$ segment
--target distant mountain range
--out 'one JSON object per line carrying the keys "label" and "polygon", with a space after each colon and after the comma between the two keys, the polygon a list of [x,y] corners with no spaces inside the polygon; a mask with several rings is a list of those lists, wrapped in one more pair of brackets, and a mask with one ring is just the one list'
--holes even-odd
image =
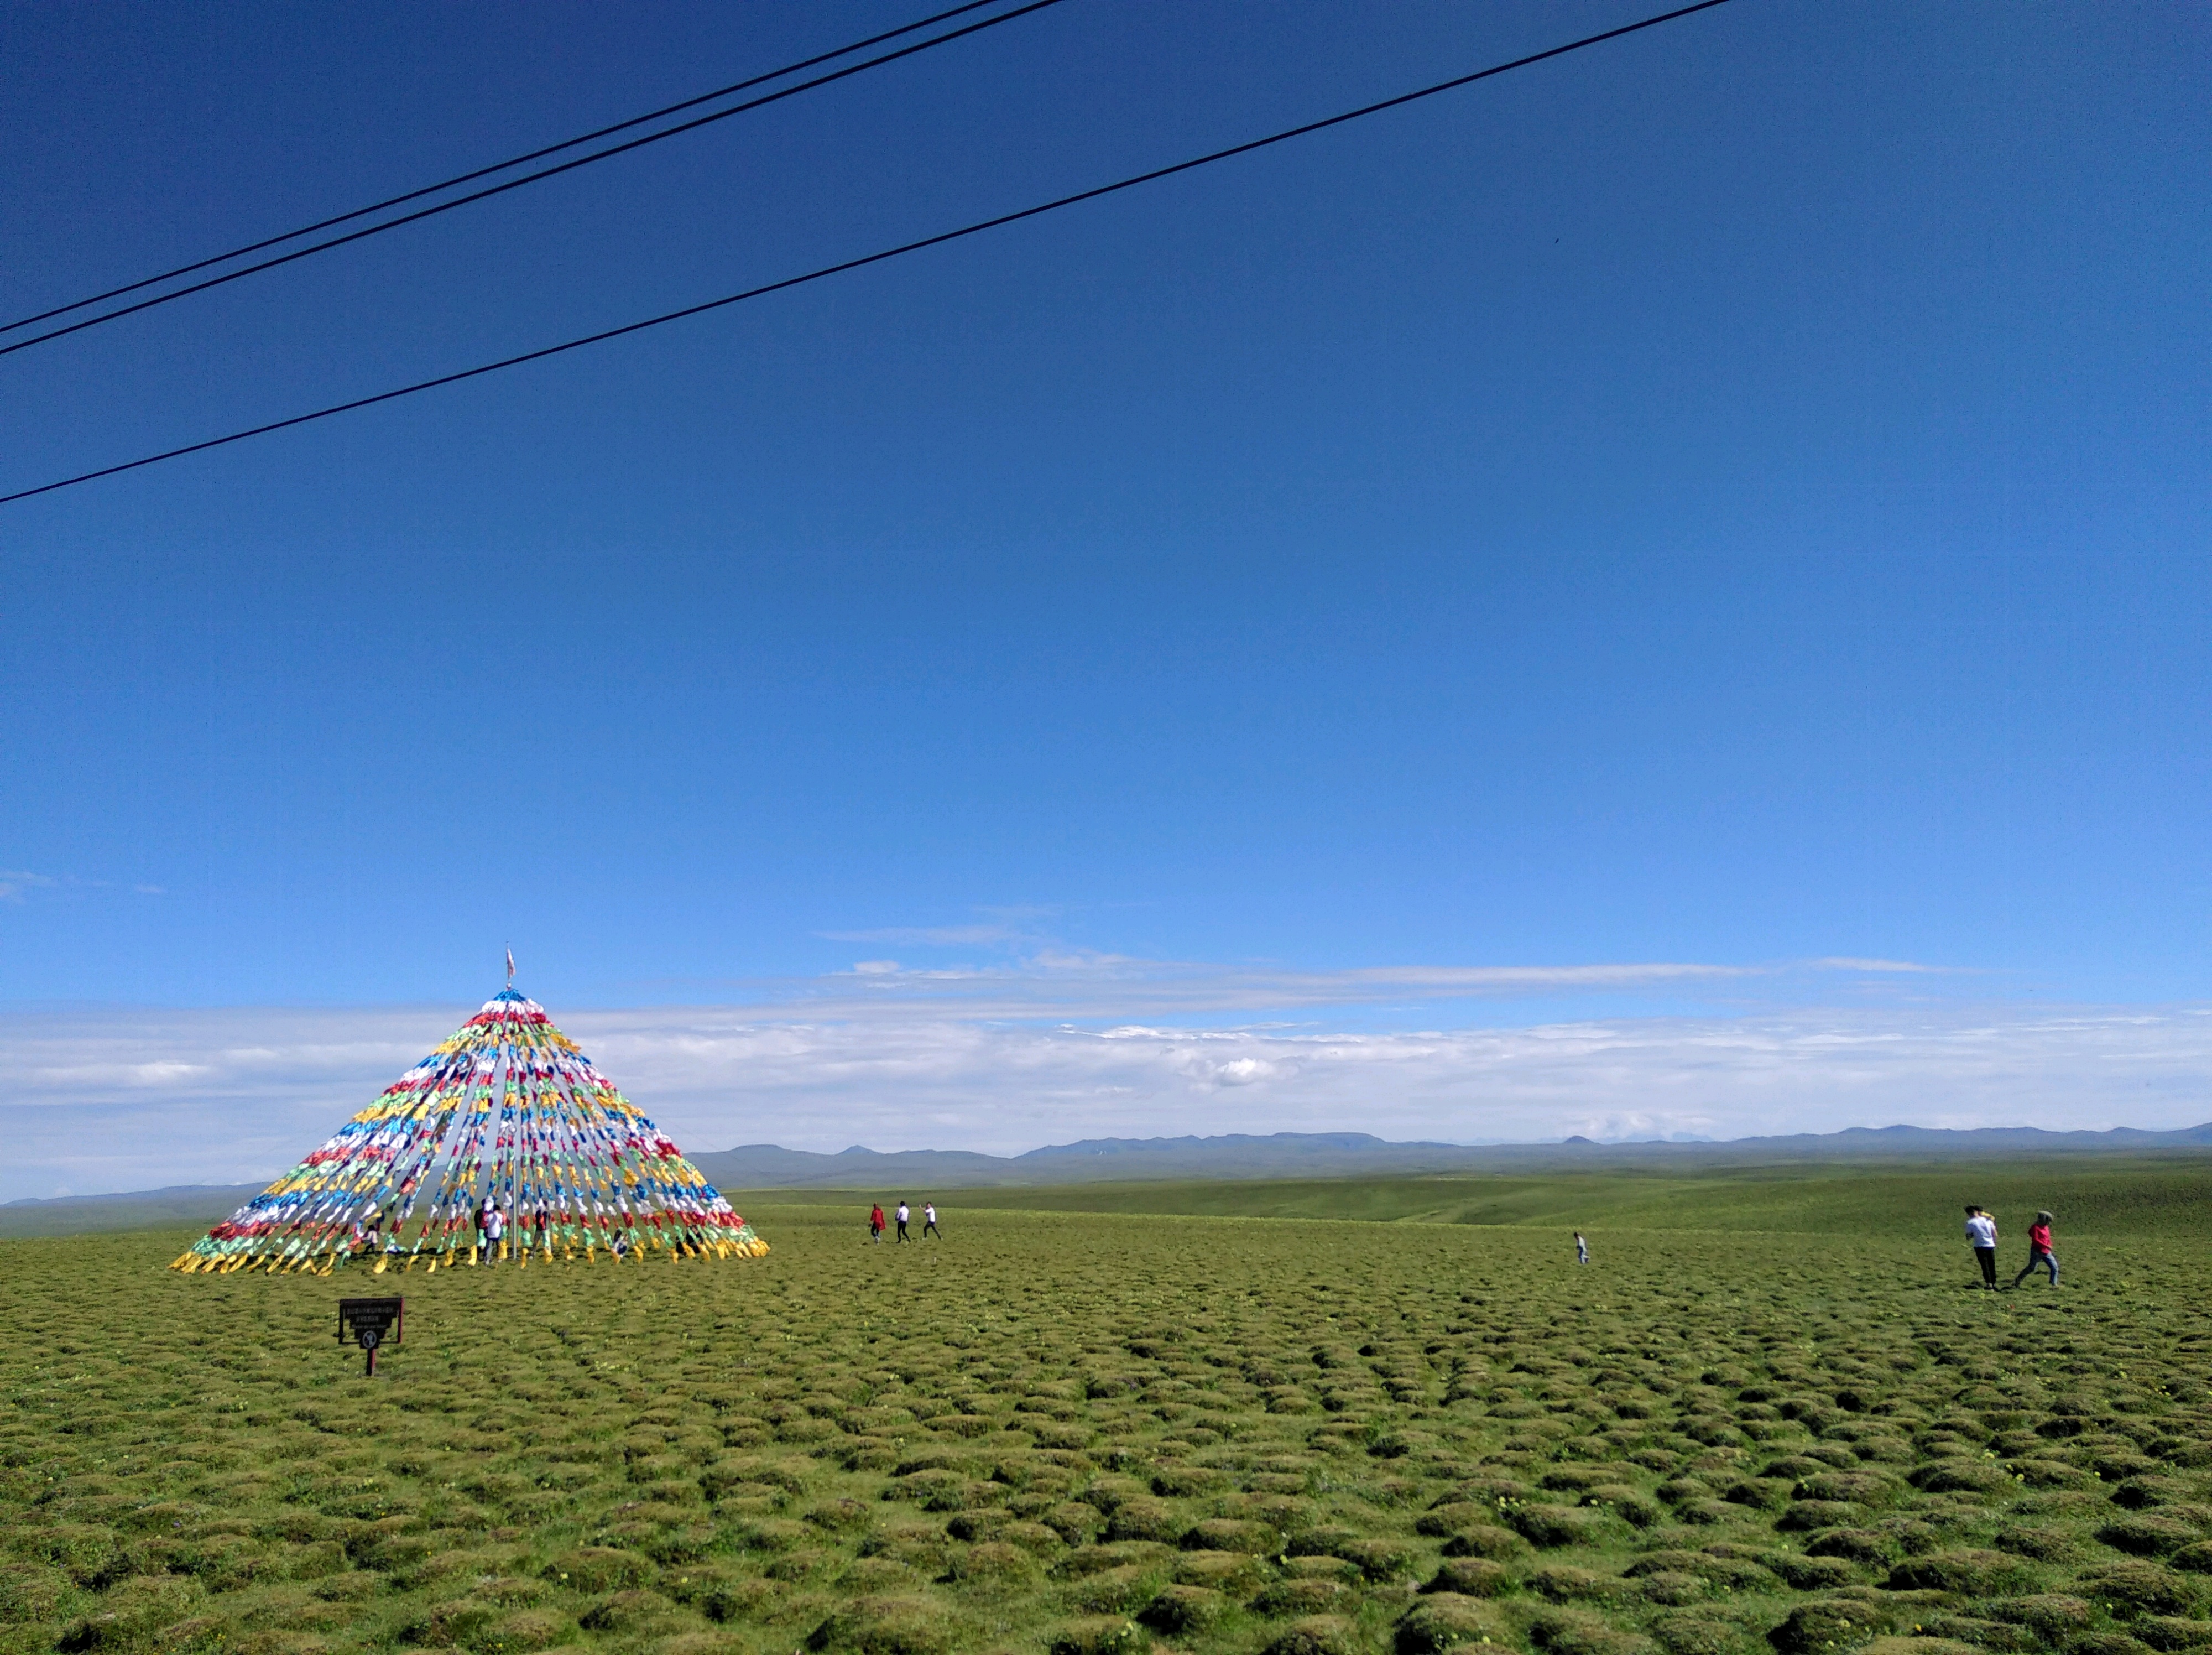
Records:
{"label": "distant mountain range", "polygon": [[[1679,1169],[1801,1161],[1920,1161],[2212,1149],[2212,1123],[2173,1131],[2051,1132],[2034,1129],[1947,1129],[1899,1126],[1713,1141],[1598,1142],[1577,1136],[1551,1143],[1454,1145],[1438,1142],[1394,1142],[1362,1133],[1229,1135],[1205,1137],[1087,1140],[1005,1157],[960,1151],[877,1152],[858,1146],[831,1154],[757,1145],[694,1154],[694,1162],[720,1188],[731,1190],[820,1189],[916,1196],[981,1187],[1179,1180],[1218,1180],[1633,1168]],[[85,1233],[99,1231],[203,1225],[223,1217],[264,1186],[258,1183],[232,1186],[180,1186],[131,1193],[19,1201],[0,1206],[0,1237]]]}
{"label": "distant mountain range", "polygon": [[755,1144],[691,1157],[718,1186],[731,1189],[921,1189],[1187,1179],[1231,1179],[1551,1170],[1563,1167],[1694,1166],[1818,1160],[1949,1159],[2212,1147],[2212,1123],[2166,1133],[2120,1128],[2101,1132],[2052,1132],[2033,1129],[1948,1129],[1899,1126],[1715,1141],[1659,1140],[1602,1143],[1578,1136],[1552,1143],[1458,1145],[1426,1141],[1394,1142],[1364,1133],[1234,1135],[1200,1137],[1087,1140],[1005,1157],[957,1151],[878,1152],[857,1146],[830,1154]]}

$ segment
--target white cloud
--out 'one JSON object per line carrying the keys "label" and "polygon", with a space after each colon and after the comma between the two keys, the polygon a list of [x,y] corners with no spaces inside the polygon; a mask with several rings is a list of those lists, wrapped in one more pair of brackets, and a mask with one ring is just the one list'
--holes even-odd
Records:
{"label": "white cloud", "polygon": [[983,906],[969,910],[979,917],[963,924],[923,926],[904,925],[817,933],[826,940],[929,946],[982,946],[1010,950],[1051,940],[1043,923],[1060,917],[1065,910],[1055,906]]}
{"label": "white cloud", "polygon": [[1285,1060],[1255,1056],[1243,1056],[1218,1062],[1199,1056],[1191,1056],[1181,1065],[1182,1073],[1216,1086],[1244,1086],[1285,1078],[1296,1072],[1296,1065]]}
{"label": "white cloud", "polygon": [[[1310,1009],[1317,1007],[1692,988],[1771,977],[1786,969],[1682,962],[1638,962],[1533,966],[1386,966],[1310,971],[1267,965],[1235,967],[1158,960],[1054,946],[1024,958],[993,964],[910,967],[891,959],[866,960],[820,978],[769,984],[791,1015],[820,1019],[913,1014],[930,1004],[963,1018],[1022,1019],[1055,1017],[1078,1019]],[[866,995],[856,999],[849,992],[856,981],[866,983]]]}
{"label": "white cloud", "polygon": [[27,870],[0,869],[0,901],[21,902],[25,891],[33,889],[51,888],[58,883],[55,879]]}
{"label": "white cloud", "polygon": [[[1463,1141],[1694,1135],[1715,1137],[1884,1124],[2179,1127],[2212,1117],[2212,1011],[2202,1007],[2053,1008],[1959,1006],[1770,1011],[1746,1016],[1587,1019],[1517,1027],[1380,1031],[1277,1021],[1185,1027],[1132,1017],[1106,1028],[1006,1017],[999,1000],[922,1000],[902,1007],[828,992],[816,1003],[553,1013],[627,1092],[686,1146],[706,1150],[762,1141],[812,1149],[965,1147],[1006,1153],[1085,1136],[1360,1129],[1391,1138]],[[0,1013],[0,1131],[9,1146],[0,1197],[254,1178],[280,1171],[459,1024],[472,1007],[22,1013]]]}
{"label": "white cloud", "polygon": [[[48,875],[21,869],[0,869],[0,903],[21,904],[28,891],[40,891],[77,896],[84,892],[120,889],[114,882],[107,879],[84,878],[72,874]],[[136,894],[166,895],[165,888],[155,884],[136,883],[130,887]]]}
{"label": "white cloud", "polygon": [[940,927],[894,927],[852,931],[818,933],[826,940],[945,946],[1010,945],[1028,940],[1029,934],[1005,924],[988,923]]}
{"label": "white cloud", "polygon": [[1807,962],[1812,968],[1874,974],[1936,974],[1957,969],[1906,961],[1850,957],[1827,957]]}

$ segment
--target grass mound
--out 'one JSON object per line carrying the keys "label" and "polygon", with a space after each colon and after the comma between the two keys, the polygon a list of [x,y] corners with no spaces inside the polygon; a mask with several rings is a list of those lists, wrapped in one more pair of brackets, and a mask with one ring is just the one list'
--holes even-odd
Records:
{"label": "grass mound", "polygon": [[408,1339],[382,1354],[375,1382],[331,1338],[336,1288],[316,1279],[173,1275],[163,1236],[0,1243],[0,1655],[2212,1655],[2212,1338],[2197,1325],[2212,1249],[2176,1245],[2181,1208],[2166,1202],[2154,1234],[2078,1241],[2063,1292],[1972,1293],[1947,1231],[1939,1251],[1862,1222],[1850,1279],[1808,1279],[1787,1250],[1681,1229],[1578,1271],[1552,1236],[1503,1228],[980,1212],[933,1251],[854,1247],[850,1213],[777,1208],[778,1250],[743,1273],[690,1267],[449,1273],[409,1282]]}
{"label": "grass mound", "polygon": [[1456,1595],[1441,1594],[1426,1597],[1405,1612],[1394,1628],[1394,1646],[1399,1655],[1440,1655],[1457,1645],[1491,1646],[1509,1650],[1514,1642],[1506,1622],[1491,1605]]}

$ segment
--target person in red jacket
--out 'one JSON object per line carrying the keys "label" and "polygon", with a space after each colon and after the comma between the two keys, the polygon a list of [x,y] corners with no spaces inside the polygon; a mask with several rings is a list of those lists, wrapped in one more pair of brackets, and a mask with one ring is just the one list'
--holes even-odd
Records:
{"label": "person in red jacket", "polygon": [[872,1204],[869,1222],[872,1241],[879,1244],[885,1225],[884,1214],[879,1203]]}
{"label": "person in red jacket", "polygon": [[2047,1211],[2039,1211],[2028,1233],[2030,1250],[2027,1263],[2016,1276],[2013,1286],[2016,1289],[2027,1276],[2040,1268],[2048,1268],[2050,1283],[2053,1287],[2058,1284],[2058,1264],[2052,1249],[2051,1232],[2052,1214]]}

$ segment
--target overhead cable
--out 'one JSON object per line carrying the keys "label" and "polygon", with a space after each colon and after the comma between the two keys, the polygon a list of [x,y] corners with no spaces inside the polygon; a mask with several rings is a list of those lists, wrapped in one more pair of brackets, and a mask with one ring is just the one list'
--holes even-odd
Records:
{"label": "overhead cable", "polygon": [[0,496],[3,505],[447,386],[681,320],[997,228],[1301,137],[1718,7],[1729,0],[1700,1],[1346,112],[1030,206],[646,319],[369,395]]}
{"label": "overhead cable", "polygon": [[[730,107],[443,202],[0,346],[2,356],[362,240],[610,158],[912,56],[1060,3],[1057,0],[1030,0],[1015,9]],[[459,186],[821,64],[994,3],[999,0],[969,0],[967,3],[885,33],[629,119],[280,234],[1,326],[0,334],[8,333]]]}

